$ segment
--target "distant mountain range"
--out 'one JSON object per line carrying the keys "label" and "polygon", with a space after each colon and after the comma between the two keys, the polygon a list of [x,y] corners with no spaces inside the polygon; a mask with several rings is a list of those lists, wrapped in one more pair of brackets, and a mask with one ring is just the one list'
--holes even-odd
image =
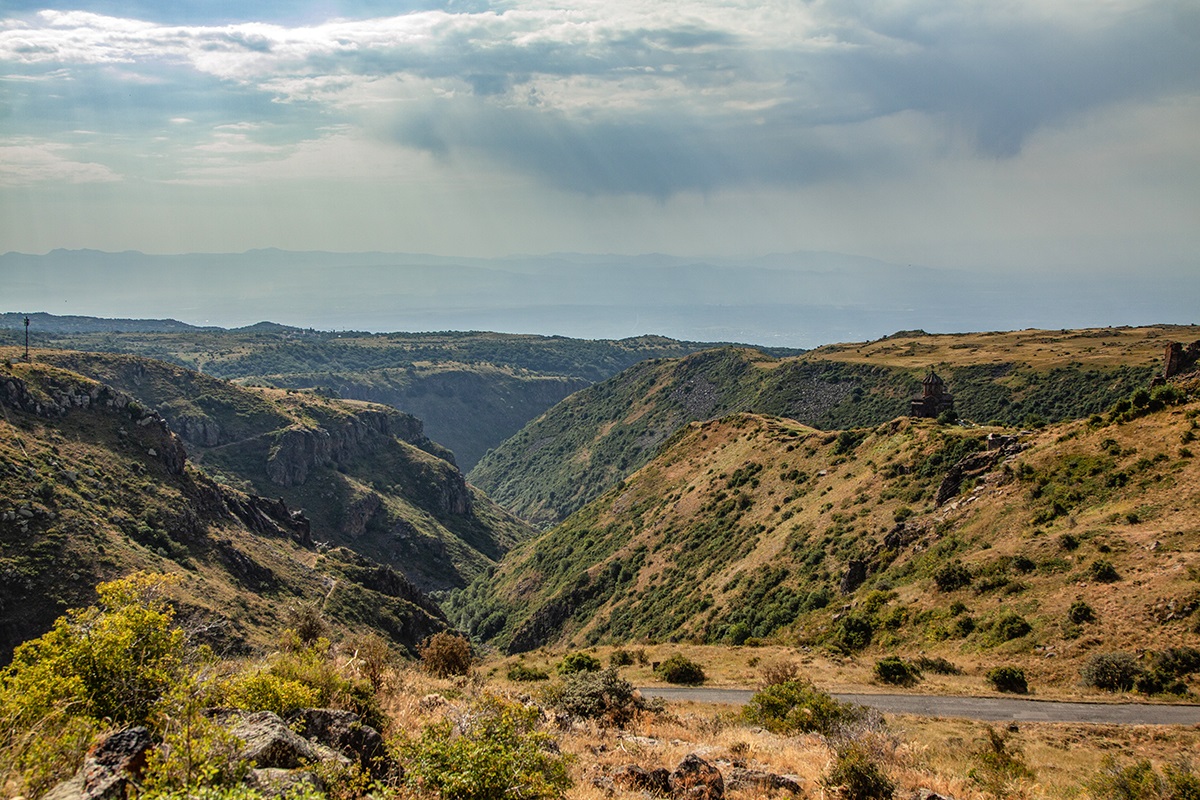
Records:
{"label": "distant mountain range", "polygon": [[413,254],[292,252],[271,249],[235,254],[150,255],[137,252],[112,253],[90,250],[56,250],[44,255],[0,254],[0,275],[9,309],[130,317],[167,315],[197,326],[242,327],[266,319],[306,328],[370,331],[395,330],[484,330],[555,334],[586,338],[622,338],[650,333],[697,341],[737,341],[769,346],[810,347],[831,342],[873,339],[900,329],[952,331],[1192,321],[1200,294],[1186,264],[1170,273],[1121,277],[987,274],[897,264],[839,253],[803,252],[746,259],[564,254],[486,259]]}

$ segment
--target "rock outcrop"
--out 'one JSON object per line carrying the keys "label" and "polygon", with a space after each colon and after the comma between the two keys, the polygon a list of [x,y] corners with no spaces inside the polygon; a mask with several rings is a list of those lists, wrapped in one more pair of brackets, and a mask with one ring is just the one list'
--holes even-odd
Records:
{"label": "rock outcrop", "polygon": [[89,750],[82,766],[72,778],[60,784],[43,796],[44,800],[124,800],[128,789],[132,790],[146,765],[147,755],[153,744],[152,736],[145,727],[138,726],[119,731],[105,738]]}
{"label": "rock outcrop", "polygon": [[805,795],[801,777],[791,775],[781,775],[763,770],[750,768],[742,761],[710,763],[693,752],[685,757],[672,772],[664,768],[647,769],[635,764],[618,766],[601,779],[594,781],[598,786],[608,789],[618,788],[630,792],[640,792],[654,797],[675,800],[722,800],[727,789],[756,795],[783,792],[797,796]]}
{"label": "rock outcrop", "polygon": [[935,500],[935,506],[941,506],[958,495],[963,482],[968,479],[980,477],[991,470],[1004,460],[1021,452],[1024,447],[1020,444],[1014,441],[1002,445],[996,449],[991,449],[965,456],[948,470],[939,486]]}
{"label": "rock outcrop", "polygon": [[722,774],[717,768],[697,755],[693,753],[685,757],[670,775],[669,780],[672,797],[676,800],[723,800],[725,787]]}
{"label": "rock outcrop", "polygon": [[[245,777],[246,784],[271,796],[281,796],[301,785],[309,785],[321,791],[325,788],[319,776],[323,764],[349,765],[358,764],[377,779],[403,777],[401,768],[388,753],[381,735],[352,712],[333,709],[306,709],[293,713],[287,722],[270,711],[248,712],[232,709],[211,709],[205,714],[241,743],[235,758],[253,765]],[[49,800],[123,800],[139,779],[155,743],[145,727],[131,727],[110,735],[90,750],[81,769],[70,779],[55,787],[43,797]]]}
{"label": "rock outcrop", "polygon": [[116,413],[131,424],[120,428],[121,435],[144,449],[147,455],[161,463],[173,475],[182,474],[187,458],[182,442],[169,428],[165,419],[156,412],[145,408],[129,396],[101,383],[92,382],[69,373],[53,371],[37,372],[38,385],[34,385],[22,378],[11,374],[0,378],[0,403],[14,409],[49,419],[59,418],[76,411],[86,411]]}
{"label": "rock outcrop", "polygon": [[314,467],[346,464],[355,459],[376,452],[388,437],[411,443],[410,438],[425,439],[420,432],[420,421],[407,415],[372,409],[364,409],[351,416],[346,416],[337,421],[314,427],[295,425],[275,433],[267,470],[270,479],[279,485],[292,486],[303,484]]}

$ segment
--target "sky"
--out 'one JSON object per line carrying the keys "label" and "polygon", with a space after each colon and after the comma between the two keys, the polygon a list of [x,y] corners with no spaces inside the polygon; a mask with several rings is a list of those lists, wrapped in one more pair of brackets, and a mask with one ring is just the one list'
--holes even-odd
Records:
{"label": "sky", "polygon": [[904,264],[1030,276],[1064,270],[1092,274],[1195,275],[1200,251],[1200,4],[1192,0],[536,0],[171,0],[7,0],[0,9],[0,252],[83,248],[154,253],[237,252],[253,249],[414,252],[483,257],[552,252],[750,256],[801,250],[849,253]]}

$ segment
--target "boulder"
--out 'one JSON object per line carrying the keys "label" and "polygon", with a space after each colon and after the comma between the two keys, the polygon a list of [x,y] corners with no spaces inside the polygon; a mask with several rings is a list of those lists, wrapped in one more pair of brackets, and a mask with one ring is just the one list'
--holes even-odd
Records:
{"label": "boulder", "polygon": [[250,769],[244,782],[249,788],[257,790],[266,798],[284,798],[295,794],[298,789],[308,786],[322,793],[326,788],[321,780],[311,771],[300,771],[277,768]]}
{"label": "boulder", "polygon": [[670,774],[665,768],[659,768],[652,770],[648,770],[636,765],[631,764],[618,767],[612,772],[611,777],[614,786],[630,791],[645,791],[657,797],[671,797],[672,793],[670,781]]}
{"label": "boulder", "polygon": [[727,772],[726,786],[730,789],[757,793],[782,791],[799,796],[804,794],[804,789],[800,778],[796,776],[781,775],[764,771],[735,767]]}
{"label": "boulder", "polygon": [[127,788],[132,788],[134,781],[139,778],[146,764],[146,756],[153,743],[150,733],[145,727],[139,726],[122,730],[107,737],[90,749],[82,766],[75,776],[51,789],[44,797],[53,800],[124,800]]}
{"label": "boulder", "polygon": [[402,775],[401,767],[389,755],[382,736],[373,727],[363,724],[358,715],[348,711],[332,709],[305,709],[288,716],[289,724],[303,737],[333,750],[352,761],[358,763],[375,778],[398,777]]}
{"label": "boulder", "polygon": [[693,753],[685,757],[669,776],[671,795],[676,800],[724,800],[724,780],[719,770],[697,755]]}
{"label": "boulder", "polygon": [[229,732],[244,743],[237,757],[253,762],[256,769],[270,768],[293,769],[322,760],[319,753],[310,742],[294,733],[280,717],[272,712],[263,711],[246,715],[229,728]]}

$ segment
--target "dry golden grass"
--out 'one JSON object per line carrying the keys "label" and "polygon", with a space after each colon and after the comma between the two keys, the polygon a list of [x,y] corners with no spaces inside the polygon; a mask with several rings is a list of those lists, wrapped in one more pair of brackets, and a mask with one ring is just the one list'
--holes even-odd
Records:
{"label": "dry golden grass", "polygon": [[[797,777],[809,797],[833,797],[821,784],[835,757],[829,743],[819,735],[779,736],[741,722],[735,707],[674,701],[660,714],[642,714],[626,729],[605,728],[586,721],[553,728],[562,751],[573,758],[571,771],[575,786],[566,795],[571,800],[598,800],[616,797],[638,797],[642,794],[603,785],[618,766],[634,764],[647,769],[672,768],[692,752],[726,772],[734,765]],[[1010,752],[1016,752],[1034,775],[1010,786],[1009,798],[1088,798],[1084,788],[1110,758],[1123,767],[1148,758],[1160,771],[1163,765],[1185,763],[1200,752],[1200,728],[1175,726],[1133,726],[1026,723],[1004,730]],[[898,788],[898,797],[910,797],[923,788],[960,800],[985,800],[990,797],[969,775],[979,765],[989,723],[888,715],[883,726],[868,724],[857,732],[877,762]],[[488,676],[506,661],[488,660],[476,675],[454,681],[437,680],[412,669],[398,671],[383,702],[397,732],[417,733],[424,725],[455,714],[481,693],[494,693],[524,702],[537,702],[536,685],[511,683]],[[729,791],[732,800],[772,796],[764,791]],[[525,663],[552,666],[548,653],[527,657]],[[761,648],[759,654],[790,655],[777,649]],[[640,667],[624,668],[625,677],[636,678]]]}
{"label": "dry golden grass", "polygon": [[1077,363],[1093,366],[1110,366],[1126,364],[1143,364],[1160,360],[1168,341],[1192,342],[1200,338],[1200,326],[1160,325],[1134,328],[1129,327],[1055,331],[1031,329],[1021,331],[949,334],[899,335],[865,343],[831,344],[810,351],[802,358],[887,365],[923,370],[930,364],[957,366],[990,363],[1020,363],[1040,370]]}

